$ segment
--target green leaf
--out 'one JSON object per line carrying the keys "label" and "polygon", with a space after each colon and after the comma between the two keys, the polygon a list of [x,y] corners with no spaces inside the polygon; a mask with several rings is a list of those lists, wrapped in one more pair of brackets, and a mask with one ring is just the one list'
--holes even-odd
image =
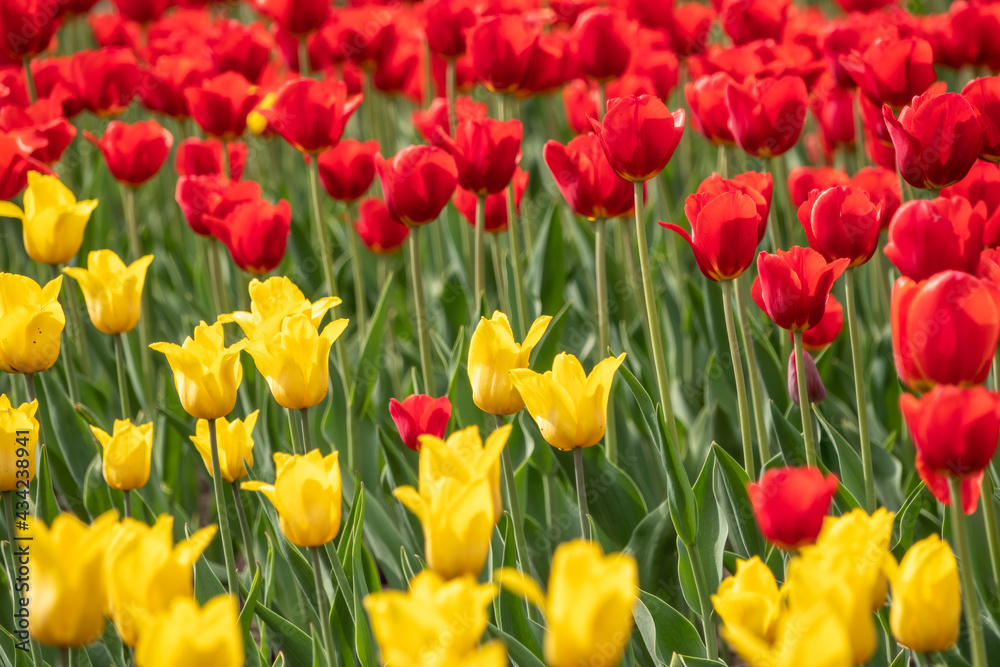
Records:
{"label": "green leaf", "polygon": [[[561,218],[558,214],[558,207],[553,207],[547,220],[539,231],[538,238],[544,240],[543,245],[536,246],[534,258],[535,264],[532,268],[534,280],[534,292],[539,295],[541,302],[541,313],[553,313],[565,303],[566,274],[564,256],[564,245]],[[531,322],[522,323],[522,331],[526,331]]]}
{"label": "green leaf", "polygon": [[568,300],[552,318],[545,332],[533,351],[534,359],[529,367],[538,372],[543,372],[551,369],[552,363],[560,349],[562,333],[566,322],[566,317],[572,304]]}
{"label": "green leaf", "polygon": [[249,635],[258,596],[260,592],[262,581],[262,571],[258,562],[256,566],[249,593],[244,604],[243,608],[240,612],[239,617],[240,623],[243,629],[243,633],[245,637]]}
{"label": "green leaf", "polygon": [[[393,276],[391,272],[387,277],[371,318],[368,323],[368,327],[357,363],[351,387],[349,400],[352,408],[356,413],[360,413],[369,400],[374,382],[378,377],[382,368],[383,340],[386,329],[386,320],[389,309],[389,293],[393,283]],[[359,395],[362,399],[360,407],[357,402]]]}
{"label": "green leaf", "polygon": [[354,642],[356,654],[363,667],[377,667],[377,650],[368,619],[363,607],[363,601],[368,595],[368,588],[363,565],[361,561],[363,551],[356,549],[354,553],[354,566],[353,570],[354,582],[353,592],[354,626]]}
{"label": "green leaf", "polygon": [[849,442],[828,422],[818,409],[813,409],[813,414],[818,420],[822,429],[832,443],[837,454],[839,465],[839,474],[840,482],[857,498],[865,498],[865,488],[864,471],[860,457]]}
{"label": "green leaf", "polygon": [[633,616],[638,630],[648,651],[662,663],[667,664],[673,653],[702,657],[706,656],[706,649],[697,630],[686,617],[658,597],[641,590],[640,595],[633,609]]}
{"label": "green leaf", "polygon": [[723,569],[723,555],[729,529],[725,523],[713,489],[713,481],[715,469],[715,455],[710,453],[696,482],[693,489],[698,509],[698,532],[695,545],[701,555],[705,570],[706,581],[710,592],[718,589]]}
{"label": "green leaf", "polygon": [[289,656],[290,665],[305,665],[312,664],[313,658],[312,643],[310,637],[297,627],[286,619],[270,609],[258,600],[256,604],[256,612],[259,618],[277,635],[272,638],[272,645]]}
{"label": "green leaf", "polygon": [[54,494],[49,469],[47,447],[41,446],[39,452],[37,470],[35,481],[35,506],[36,516],[42,520],[46,525],[50,525],[55,518],[61,512]]}
{"label": "green leaf", "polygon": [[501,630],[490,622],[487,627],[487,632],[492,636],[501,640],[506,648],[508,655],[515,667],[545,667],[545,664],[520,642],[515,638]]}
{"label": "green leaf", "polygon": [[[739,464],[717,443],[712,443],[717,462],[716,469],[716,496],[720,501],[729,529],[730,539],[743,558],[749,558],[754,555],[765,557],[766,543],[756,523],[751,503],[747,494],[747,485],[751,480]],[[720,493],[719,485],[724,488],[724,494]]]}
{"label": "green leaf", "polygon": [[670,515],[668,502],[665,500],[645,517],[635,529],[624,551],[632,555],[637,561],[639,572],[639,587],[656,595],[672,594],[675,587],[674,580],[677,565],[675,552],[676,534]]}

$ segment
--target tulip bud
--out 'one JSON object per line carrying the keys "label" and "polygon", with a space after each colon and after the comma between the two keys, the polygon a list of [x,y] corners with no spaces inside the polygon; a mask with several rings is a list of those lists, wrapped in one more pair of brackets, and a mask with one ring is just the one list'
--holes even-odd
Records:
{"label": "tulip bud", "polygon": [[533,323],[521,344],[516,343],[507,316],[497,310],[490,319],[483,317],[473,333],[470,343],[467,366],[475,404],[485,412],[496,415],[508,415],[518,413],[525,405],[511,379],[510,370],[528,368],[531,353],[544,334],[552,317],[546,316],[540,317]]}
{"label": "tulip bud", "polygon": [[747,483],[747,491],[758,524],[764,537],[782,549],[791,550],[814,542],[820,533],[838,484],[836,476],[823,474],[819,469],[811,467],[785,467],[767,470],[757,483]]}
{"label": "tulip bud", "polygon": [[[826,396],[826,390],[812,356],[807,351],[803,351],[803,355],[806,378],[807,396],[810,405],[822,402]],[[798,382],[795,353],[793,351],[789,358],[787,383],[789,393],[795,405],[800,405]]]}
{"label": "tulip bud", "polygon": [[141,314],[141,298],[147,270],[153,259],[153,255],[143,256],[127,267],[112,250],[99,250],[88,253],[87,269],[76,267],[63,268],[64,273],[77,280],[83,292],[91,321],[98,330],[107,334],[118,334],[130,331],[135,327]]}
{"label": "tulip bud", "polygon": [[0,339],[0,370],[9,373],[36,373],[50,368],[56,361],[60,352],[61,334],[65,326],[65,315],[58,299],[62,281],[61,275],[41,287],[30,278],[16,274],[0,273],[0,329],[6,333]]}
{"label": "tulip bud", "polygon": [[893,597],[890,615],[890,626],[895,639],[915,652],[939,652],[948,650],[957,642],[962,608],[959,573],[955,557],[949,545],[933,532],[929,537],[914,544],[906,553],[898,566],[892,561],[889,575]]}
{"label": "tulip bud", "polygon": [[0,202],[0,216],[16,218],[22,221],[25,252],[35,261],[46,264],[55,265],[69,261],[78,252],[83,241],[83,235],[91,214],[98,204],[97,200],[77,201],[75,196],[58,178],[32,171],[27,174],[28,187],[24,194],[24,211],[11,202]]}
{"label": "tulip bud", "polygon": [[133,425],[130,420],[115,420],[113,434],[109,434],[98,427],[91,426],[91,430],[103,449],[103,472],[106,483],[113,489],[128,491],[143,487],[148,480],[150,471],[153,431],[153,424]]}
{"label": "tulip bud", "polygon": [[97,147],[103,155],[109,171],[115,179],[126,186],[136,187],[146,182],[156,175],[167,159],[173,142],[173,135],[154,120],[132,124],[116,121],[110,123],[102,137],[98,139],[88,131],[84,131],[85,138]]}
{"label": "tulip bud", "polygon": [[166,667],[179,664],[192,664],[196,659],[201,664],[211,664],[217,667],[242,667],[246,661],[238,612],[238,605],[233,597],[223,594],[213,597],[201,609],[193,598],[179,598],[174,600],[167,611],[144,621],[135,652],[135,662],[143,667]]}
{"label": "tulip bud", "polygon": [[419,452],[421,448],[420,437],[427,435],[443,439],[452,410],[452,405],[447,396],[436,398],[422,394],[415,394],[408,397],[401,402],[394,398],[390,398],[389,411],[404,444],[407,448]]}

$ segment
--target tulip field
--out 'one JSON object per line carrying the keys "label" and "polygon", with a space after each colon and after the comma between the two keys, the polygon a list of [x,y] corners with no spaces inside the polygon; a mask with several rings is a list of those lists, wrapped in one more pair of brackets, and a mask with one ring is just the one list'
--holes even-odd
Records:
{"label": "tulip field", "polygon": [[0,0],[0,667],[986,667],[1000,664],[1000,529],[995,459],[1000,424],[1000,3],[977,0]]}

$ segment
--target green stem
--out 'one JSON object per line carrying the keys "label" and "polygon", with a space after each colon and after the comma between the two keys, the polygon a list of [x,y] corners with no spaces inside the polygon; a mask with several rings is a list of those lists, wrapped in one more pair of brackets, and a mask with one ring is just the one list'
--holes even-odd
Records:
{"label": "green stem", "polygon": [[13,507],[13,491],[7,491],[2,493],[8,541],[8,548],[5,552],[8,558],[7,566],[9,575],[9,591],[11,595],[13,619],[12,629],[17,629],[17,612],[20,608],[20,597],[15,594],[15,582],[17,578],[17,566],[14,556],[17,542],[15,521]]}
{"label": "green stem", "polygon": [[[61,352],[59,356],[65,373],[70,401],[75,405],[78,399],[79,391],[76,375],[72,347],[69,343],[69,340],[74,337],[72,332],[64,328],[61,334]],[[58,266],[51,265],[51,270],[52,280],[60,276]],[[69,289],[63,288],[61,296],[64,302],[69,298],[68,295]]]}
{"label": "green stem", "polygon": [[491,248],[492,252],[495,278],[501,309],[504,313],[510,313],[510,306],[505,277],[504,266],[504,261],[499,243],[499,239],[496,235],[492,235],[491,242]]}
{"label": "green stem", "polygon": [[80,361],[81,366],[81,370],[85,377],[90,377],[90,357],[83,325],[83,321],[79,302],[79,298],[74,289],[66,289],[66,299],[69,307],[70,317],[73,329],[71,335],[75,340]]}
{"label": "green stem", "polygon": [[707,657],[711,660],[715,660],[718,656],[718,648],[713,616],[713,609],[708,588],[705,572],[700,553],[696,545],[685,545],[687,552],[690,557],[694,579],[701,609],[700,613],[707,651]]}
{"label": "green stem", "polygon": [[796,214],[791,205],[787,185],[787,167],[784,156],[778,156],[770,159],[773,182],[773,190],[780,202],[782,232],[788,234],[789,242],[794,238],[794,231],[796,220]]}
{"label": "green stem", "polygon": [[232,180],[232,170],[229,157],[229,145],[228,141],[223,140],[222,143],[221,160],[222,170],[222,174],[227,180]]}
{"label": "green stem", "polygon": [[327,657],[327,666],[333,667],[335,663],[334,652],[334,647],[330,625],[330,618],[329,603],[323,583],[319,547],[310,547],[317,598],[317,606],[320,619],[321,633]]}
{"label": "green stem", "polygon": [[300,455],[306,453],[303,449],[302,439],[300,434],[299,425],[296,420],[292,409],[286,408],[292,443],[292,455]]}
{"label": "green stem", "polygon": [[861,100],[859,91],[855,104],[852,105],[854,113],[855,135],[855,152],[856,170],[862,169],[867,163],[867,157],[864,144],[864,126],[860,111]]}
{"label": "green stem", "polygon": [[122,418],[127,419],[131,418],[130,404],[129,400],[128,387],[126,379],[126,367],[123,347],[122,334],[114,334],[114,345],[116,360],[116,366]]}
{"label": "green stem", "polygon": [[982,488],[982,494],[980,504],[982,508],[984,522],[986,529],[992,576],[994,581],[994,585],[1000,585],[1000,540],[997,531],[997,522],[995,506],[995,487],[992,477],[991,465],[984,472]]}
{"label": "green stem", "polygon": [[716,171],[723,179],[727,178],[728,172],[728,165],[726,149],[725,145],[719,144],[717,151],[717,166]]}
{"label": "green stem", "polygon": [[[517,331],[520,336],[524,335],[530,324],[527,319],[527,311],[522,279],[518,225],[518,216],[515,205],[513,189],[513,181],[505,188],[508,220],[508,236],[510,247],[511,261],[515,291],[516,312],[518,320]],[[504,104],[506,120],[511,120],[515,117],[516,102],[511,98],[506,98]]]}
{"label": "green stem", "polygon": [[343,393],[345,397],[345,427],[347,442],[348,462],[351,467],[356,466],[360,455],[358,449],[358,439],[354,431],[355,425],[353,406],[350,402],[350,381],[348,373],[349,369],[346,346],[343,335],[335,342],[341,374]]}
{"label": "green stem", "polygon": [[298,48],[299,70],[299,76],[305,78],[310,76],[310,65],[308,51],[307,37],[304,36],[299,39]]}
{"label": "green stem", "polygon": [[475,223],[474,246],[475,250],[474,263],[474,279],[475,299],[478,306],[480,299],[484,299],[485,277],[485,195],[480,194],[477,198],[475,213]]}
{"label": "green stem", "polygon": [[573,452],[575,475],[575,480],[582,539],[589,541],[592,539],[590,525],[588,516],[589,512],[585,482],[582,448],[576,447]]}
{"label": "green stem", "polygon": [[348,235],[350,239],[350,244],[351,258],[353,273],[356,308],[356,313],[358,318],[359,328],[363,335],[367,328],[367,322],[368,318],[367,309],[361,250],[357,233],[348,226]]}
{"label": "green stem", "polygon": [[764,414],[764,398],[751,331],[745,295],[745,282],[742,277],[735,279],[735,288],[738,320],[740,325],[750,378],[751,399],[759,451],[762,467],[771,457],[771,453],[768,432]]}
{"label": "green stem", "polygon": [[607,109],[605,85],[604,82],[598,82],[597,88],[598,96],[597,116],[599,121],[603,123],[604,118]]}
{"label": "green stem", "polygon": [[240,525],[243,542],[244,555],[252,570],[253,564],[256,563],[251,535],[241,496],[240,495],[239,483],[234,481],[231,485],[235,504]]}
{"label": "green stem", "polygon": [[28,93],[29,102],[33,104],[37,99],[36,87],[30,65],[32,60],[28,58],[23,61],[26,88]]}
{"label": "green stem", "polygon": [[732,280],[721,281],[723,293],[723,302],[726,326],[735,379],[739,411],[740,426],[744,457],[744,467],[750,479],[756,479],[752,440],[751,435],[749,406],[746,393],[746,386],[732,306]]}
{"label": "green stem", "polygon": [[966,517],[962,508],[961,482],[958,478],[949,476],[948,481],[950,496],[950,505],[953,545],[957,553],[966,621],[972,653],[972,667],[986,667],[987,659],[982,626],[979,615],[979,605],[973,577],[971,550],[967,532]]}
{"label": "green stem", "polygon": [[[148,311],[148,289],[144,289],[141,295],[141,310],[148,315],[145,317],[140,316],[138,325],[140,349],[140,359],[142,374],[142,385],[147,405],[151,408],[153,401],[152,357],[149,342],[150,337]],[[142,246],[137,221],[135,203],[135,190],[128,186],[122,186],[122,196],[124,213],[131,249],[131,260],[136,262],[142,255]]]}
{"label": "green stem", "polygon": [[223,312],[222,303],[220,294],[222,282],[219,264],[219,257],[216,245],[216,239],[213,237],[206,237],[203,246],[206,257],[206,263],[209,276],[210,288],[210,294],[212,301],[211,305],[216,314]]}
{"label": "green stem", "polygon": [[427,329],[425,301],[420,264],[419,243],[419,227],[412,227],[409,242],[411,275],[417,319],[419,351],[423,378],[423,388],[425,393],[432,396],[435,394],[429,337]]}
{"label": "green stem", "polygon": [[[37,396],[34,379],[34,374],[28,373],[24,375],[27,394],[29,403],[37,400]],[[44,447],[45,444],[43,431],[41,415],[36,413],[36,418],[38,422],[38,438],[36,448]],[[38,409],[42,409],[40,405]]]}
{"label": "green stem", "polygon": [[808,397],[807,384],[801,331],[796,331],[794,335],[794,349],[800,409],[806,454],[806,464],[811,467],[817,467],[817,461],[811,415],[811,404]]}
{"label": "green stem", "polygon": [[299,413],[301,424],[303,437],[304,453],[308,454],[313,449],[312,444],[311,432],[308,419],[308,408],[302,408]]}
{"label": "green stem", "polygon": [[332,256],[326,229],[322,219],[322,212],[319,195],[319,182],[318,161],[314,158],[310,161],[309,170],[309,185],[314,224],[314,233],[317,244],[317,250],[320,256],[325,285],[326,294],[333,295],[337,293],[332,261]]}
{"label": "green stem", "polygon": [[450,58],[446,62],[446,97],[448,112],[449,133],[453,137],[455,136],[457,121],[455,110],[456,94],[456,63],[454,59]]}
{"label": "green stem", "polygon": [[636,232],[645,305],[645,318],[649,335],[649,344],[654,363],[658,390],[668,428],[668,434],[674,447],[679,451],[680,444],[678,439],[664,355],[658,314],[649,258],[643,210],[643,182],[634,182]]}
{"label": "green stem", "polygon": [[[515,474],[510,453],[509,446],[505,445],[501,454],[503,481],[507,498],[507,504],[513,526],[515,549],[519,568],[522,573],[531,574],[532,570],[527,553],[527,548],[516,485]],[[496,429],[504,426],[504,416],[495,414]]]}
{"label": "green stem", "polygon": [[132,517],[130,490],[123,490],[123,499],[124,517],[128,518]]}
{"label": "green stem", "polygon": [[863,362],[855,302],[854,267],[849,267],[845,273],[846,311],[852,354],[855,391],[859,424],[861,456],[865,483],[865,509],[870,515],[875,509],[876,499],[872,458],[868,422],[866,395],[863,372]]}
{"label": "green stem", "polygon": [[219,457],[216,420],[212,419],[208,421],[212,464],[214,493],[221,537],[227,574],[227,590],[231,595],[238,596],[239,589],[229,523],[229,517],[223,489],[223,483]]}
{"label": "green stem", "polygon": [[[595,222],[596,226],[595,237],[596,294],[598,313],[598,324],[600,347],[597,357],[598,363],[607,355],[611,344],[610,339],[610,329],[606,266],[607,262],[607,220],[599,217]],[[605,449],[608,460],[613,463],[617,463],[618,455],[617,436],[613,396],[609,394],[606,422]]]}

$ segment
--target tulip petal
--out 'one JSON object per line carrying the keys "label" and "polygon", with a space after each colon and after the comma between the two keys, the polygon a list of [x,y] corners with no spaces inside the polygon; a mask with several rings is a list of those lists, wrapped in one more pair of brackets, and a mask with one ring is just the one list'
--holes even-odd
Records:
{"label": "tulip petal", "polygon": [[544,612],[547,604],[545,595],[538,583],[529,576],[511,567],[498,568],[494,573],[493,580],[501,587],[521,597]]}

